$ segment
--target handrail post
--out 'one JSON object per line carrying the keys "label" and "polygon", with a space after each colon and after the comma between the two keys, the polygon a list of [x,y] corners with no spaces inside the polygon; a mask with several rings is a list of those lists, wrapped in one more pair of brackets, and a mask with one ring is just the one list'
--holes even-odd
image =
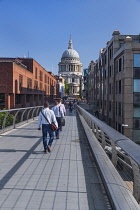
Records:
{"label": "handrail post", "polygon": [[15,115],[14,118],[13,123],[13,127],[15,130],[15,123],[17,115],[21,110],[18,110]]}
{"label": "handrail post", "polygon": [[27,115],[27,123],[28,121],[29,115],[32,109],[33,108],[30,108]]}
{"label": "handrail post", "polygon": [[138,203],[140,202],[140,169],[137,163],[131,158],[130,159],[133,171],[134,180],[133,181],[133,194]]}
{"label": "handrail post", "polygon": [[117,153],[116,146],[114,142],[115,141],[113,141],[110,139],[111,144],[112,148],[112,156],[111,160],[114,166],[118,165],[117,164],[118,158]]}

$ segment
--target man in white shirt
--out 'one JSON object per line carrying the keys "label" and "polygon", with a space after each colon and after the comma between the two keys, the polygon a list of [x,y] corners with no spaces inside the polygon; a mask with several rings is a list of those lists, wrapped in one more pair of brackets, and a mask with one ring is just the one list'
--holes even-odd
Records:
{"label": "man in white shirt", "polygon": [[[58,101],[58,107],[59,105],[62,110],[63,110],[64,115],[65,117],[66,113],[65,105],[61,103],[62,101],[60,98]],[[60,126],[60,131],[62,131],[62,126]]]}
{"label": "man in white shirt", "polygon": [[[51,152],[51,146],[54,139],[54,133],[51,128],[50,123],[54,122],[53,123],[58,127],[58,125],[55,115],[53,111],[49,109],[49,103],[47,102],[44,103],[44,108],[40,113],[38,119],[38,130],[41,130],[41,123],[42,125],[43,142],[44,150],[45,153],[50,152]],[[48,146],[47,143],[47,136],[48,132],[49,134],[50,140],[49,138]],[[46,117],[48,120],[48,121],[44,118]]]}
{"label": "man in white shirt", "polygon": [[58,101],[55,101],[55,106],[51,109],[53,110],[56,117],[56,119],[58,123],[58,128],[55,132],[56,136],[56,139],[59,139],[59,134],[61,126],[61,119],[60,121],[61,117],[64,117],[64,113],[62,109],[58,104]]}

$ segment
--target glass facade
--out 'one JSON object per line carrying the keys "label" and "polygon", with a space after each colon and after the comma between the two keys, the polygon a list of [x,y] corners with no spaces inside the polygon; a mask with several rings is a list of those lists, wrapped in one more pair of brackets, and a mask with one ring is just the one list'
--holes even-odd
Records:
{"label": "glass facade", "polygon": [[140,54],[134,54],[134,67],[140,67]]}
{"label": "glass facade", "polygon": [[140,135],[140,54],[134,54],[134,66],[133,70],[134,74],[133,72],[134,80],[134,88],[133,105],[133,118],[134,116],[133,121],[133,141],[139,141]]}
{"label": "glass facade", "polygon": [[135,106],[134,109],[134,117],[139,118],[140,118],[140,106]]}
{"label": "glass facade", "polygon": [[134,92],[140,92],[140,79],[134,79]]}

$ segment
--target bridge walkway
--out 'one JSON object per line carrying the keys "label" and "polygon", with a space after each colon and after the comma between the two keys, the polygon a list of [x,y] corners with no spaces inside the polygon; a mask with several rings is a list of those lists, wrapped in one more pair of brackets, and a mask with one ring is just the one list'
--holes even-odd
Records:
{"label": "bridge walkway", "polygon": [[105,191],[97,168],[93,158],[84,132],[80,121],[78,117],[75,113],[70,114],[68,113],[66,117],[66,125],[60,135],[60,139],[54,139],[52,147],[52,152],[48,154],[43,153],[42,132],[37,130],[37,121],[33,121],[6,133],[0,136],[0,209],[3,210],[10,210],[8,209],[21,210],[43,209],[52,210],[106,210],[111,209],[107,195]]}

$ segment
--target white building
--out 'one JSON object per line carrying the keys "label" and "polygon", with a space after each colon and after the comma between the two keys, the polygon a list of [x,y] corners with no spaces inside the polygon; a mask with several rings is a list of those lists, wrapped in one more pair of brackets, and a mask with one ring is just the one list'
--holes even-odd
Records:
{"label": "white building", "polygon": [[73,49],[72,38],[70,37],[68,48],[67,51],[66,49],[62,55],[61,62],[57,65],[59,65],[59,75],[60,75],[65,79],[69,86],[69,95],[71,96],[75,96],[79,95],[81,90],[82,72],[82,63],[80,63],[80,61],[79,54]]}

